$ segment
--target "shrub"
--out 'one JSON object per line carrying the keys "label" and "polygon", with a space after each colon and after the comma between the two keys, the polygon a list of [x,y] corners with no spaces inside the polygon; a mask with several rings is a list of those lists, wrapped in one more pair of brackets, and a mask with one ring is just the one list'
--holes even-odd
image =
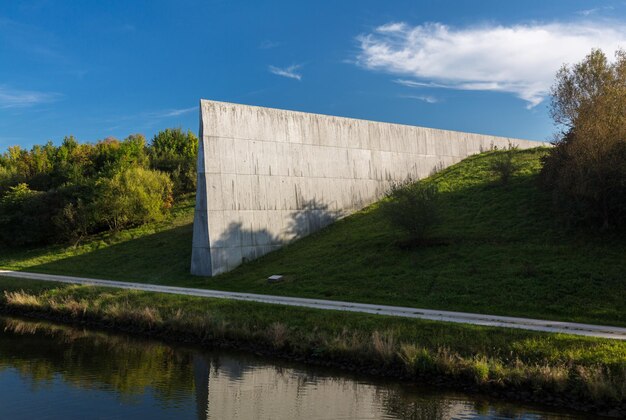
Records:
{"label": "shrub", "polygon": [[49,242],[54,236],[54,230],[49,221],[54,210],[54,204],[51,199],[51,195],[41,192],[31,190],[24,182],[10,188],[0,201],[0,241],[9,245],[35,245]]}
{"label": "shrub", "polygon": [[404,231],[412,242],[420,242],[424,240],[429,230],[439,222],[438,207],[438,193],[437,188],[433,185],[420,183],[410,184],[406,183],[393,186],[387,195],[387,199],[381,203],[381,208],[382,214],[387,218],[392,225]]}
{"label": "shrub", "polygon": [[490,171],[498,178],[500,183],[504,185],[509,183],[510,179],[517,169],[517,165],[513,159],[514,154],[512,153],[518,148],[510,146],[506,150],[495,152],[490,162],[489,167]]}
{"label": "shrub", "polygon": [[617,51],[615,62],[609,63],[605,55],[599,50],[594,50],[581,62],[572,67],[564,66],[557,75],[557,80],[552,89],[552,115],[555,122],[563,127],[563,133],[549,155],[545,158],[541,176],[543,185],[552,192],[554,208],[569,225],[583,224],[598,227],[603,230],[626,226],[626,112],[626,51]]}
{"label": "shrub", "polygon": [[152,221],[159,221],[164,219],[172,205],[172,183],[168,175],[161,172],[136,167],[132,167],[116,173],[111,179],[101,179],[98,184],[98,198],[95,203],[97,218],[108,225],[110,229],[115,230]]}

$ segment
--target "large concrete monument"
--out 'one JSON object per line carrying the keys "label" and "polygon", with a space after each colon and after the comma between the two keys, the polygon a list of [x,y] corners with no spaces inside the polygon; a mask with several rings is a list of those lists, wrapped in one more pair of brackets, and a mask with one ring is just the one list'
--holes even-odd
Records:
{"label": "large concrete monument", "polygon": [[245,261],[251,260],[274,250],[293,240],[320,229],[338,218],[360,209],[379,199],[393,182],[423,178],[468,156],[495,147],[504,148],[511,144],[523,149],[545,144],[540,142],[345,118],[205,100],[201,100],[200,139],[198,161],[198,174],[191,268],[192,274],[210,276],[229,271]]}

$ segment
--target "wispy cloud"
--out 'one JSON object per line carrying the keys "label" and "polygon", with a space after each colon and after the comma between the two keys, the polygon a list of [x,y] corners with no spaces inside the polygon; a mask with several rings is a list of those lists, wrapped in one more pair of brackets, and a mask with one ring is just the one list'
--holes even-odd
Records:
{"label": "wispy cloud", "polygon": [[189,108],[173,109],[144,113],[143,116],[152,119],[162,119],[174,117],[182,115],[193,112],[198,110],[198,107],[191,107]]}
{"label": "wispy cloud", "polygon": [[295,79],[300,81],[302,79],[302,75],[296,71],[303,66],[299,64],[295,64],[285,68],[281,68],[271,65],[268,67],[270,72],[276,75],[284,77],[289,78]]}
{"label": "wispy cloud", "polygon": [[425,102],[430,104],[434,104],[440,102],[439,99],[433,96],[427,95],[399,95],[400,98],[413,99]]}
{"label": "wispy cloud", "polygon": [[282,43],[269,40],[265,40],[260,43],[258,48],[261,49],[270,49],[275,48],[281,45],[281,44]]}
{"label": "wispy cloud", "polygon": [[160,123],[165,120],[198,111],[198,106],[187,108],[177,108],[149,111],[142,112],[109,117],[101,121],[108,124],[113,124],[107,128],[109,131],[113,131],[128,127],[132,124],[132,129],[143,128],[150,128]]}
{"label": "wispy cloud", "polygon": [[615,8],[612,6],[601,6],[603,7],[598,7],[589,9],[581,10],[575,13],[585,17],[599,13],[605,11],[613,10]]}
{"label": "wispy cloud", "polygon": [[52,33],[44,30],[37,26],[17,22],[0,16],[0,39],[4,44],[18,53],[25,54],[45,60],[52,60],[56,62],[63,62],[67,59],[62,52],[57,37]]}
{"label": "wispy cloud", "polygon": [[7,86],[0,85],[0,109],[13,108],[23,108],[56,101],[60,99],[62,95],[55,93],[33,91],[14,89]]}
{"label": "wispy cloud", "polygon": [[355,62],[363,68],[414,78],[415,80],[397,78],[396,82],[410,87],[509,92],[528,102],[527,108],[531,108],[541,103],[548,93],[556,72],[562,64],[578,62],[593,48],[600,48],[610,54],[621,46],[626,47],[626,25],[618,22],[604,21],[581,21],[569,23],[523,24],[507,26],[497,25],[486,25],[478,27],[455,28],[439,23],[430,23],[414,26],[401,22],[392,22],[378,27],[371,33],[357,37],[360,49]]}

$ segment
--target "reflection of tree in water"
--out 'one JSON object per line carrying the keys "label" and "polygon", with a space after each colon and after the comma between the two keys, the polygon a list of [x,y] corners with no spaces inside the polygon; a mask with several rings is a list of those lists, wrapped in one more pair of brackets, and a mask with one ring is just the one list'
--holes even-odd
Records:
{"label": "reflection of tree in water", "polygon": [[[425,391],[401,384],[377,385],[314,369],[291,368],[280,363],[267,363],[245,355],[230,356],[170,347],[166,344],[114,334],[94,332],[46,323],[0,318],[0,369],[13,368],[32,381],[34,386],[42,386],[59,379],[75,387],[84,389],[113,390],[121,400],[133,400],[149,391],[163,407],[193,405],[194,400],[198,419],[215,418],[227,418],[233,413],[252,416],[259,409],[265,409],[265,417],[285,418],[317,415],[332,416],[342,412],[344,416],[357,415],[404,419],[442,419],[483,416],[483,418],[528,418],[528,410],[511,404],[495,403],[445,395],[438,391]],[[561,418],[540,413],[532,418]]]}
{"label": "reflection of tree in water", "polygon": [[189,398],[193,388],[193,376],[190,368],[191,352],[175,350],[166,345],[113,334],[106,334],[50,324],[12,319],[0,319],[0,367],[12,367],[31,380],[34,387],[44,386],[57,377],[75,387],[86,389],[114,389],[122,399],[141,395],[149,388],[158,400],[164,403],[175,404]]}
{"label": "reflection of tree in water", "polygon": [[529,411],[527,407],[522,407],[503,401],[491,401],[478,397],[470,401],[466,396],[459,395],[456,399],[454,394],[443,395],[435,389],[431,390],[425,389],[423,390],[400,386],[390,386],[377,389],[377,396],[386,413],[392,418],[418,420],[439,420],[461,418],[484,419],[528,419],[555,420],[573,417],[563,415]]}
{"label": "reflection of tree in water", "polygon": [[456,411],[461,407],[456,407],[453,402],[442,398],[429,398],[428,395],[421,395],[414,392],[408,393],[403,392],[401,387],[388,387],[378,391],[377,396],[380,400],[385,411],[391,418],[419,420],[440,420],[454,418],[451,412]]}

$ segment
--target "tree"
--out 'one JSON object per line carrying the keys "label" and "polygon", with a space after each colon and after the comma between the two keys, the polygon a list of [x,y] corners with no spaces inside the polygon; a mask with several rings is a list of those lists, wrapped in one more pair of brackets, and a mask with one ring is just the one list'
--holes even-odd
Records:
{"label": "tree", "polygon": [[599,227],[603,230],[626,225],[626,52],[620,50],[616,52],[614,61],[610,62],[601,50],[593,50],[584,60],[572,66],[563,66],[557,74],[555,83],[552,88],[551,117],[561,129],[560,139],[545,160],[542,175],[543,184],[552,192],[555,207],[569,224],[585,224]]}
{"label": "tree", "polygon": [[196,178],[196,167],[198,144],[198,138],[190,131],[184,133],[180,128],[172,129],[169,128],[156,134],[152,140],[150,147],[151,162],[152,168],[166,172],[170,175],[174,184],[174,189],[176,193],[195,192]]}

